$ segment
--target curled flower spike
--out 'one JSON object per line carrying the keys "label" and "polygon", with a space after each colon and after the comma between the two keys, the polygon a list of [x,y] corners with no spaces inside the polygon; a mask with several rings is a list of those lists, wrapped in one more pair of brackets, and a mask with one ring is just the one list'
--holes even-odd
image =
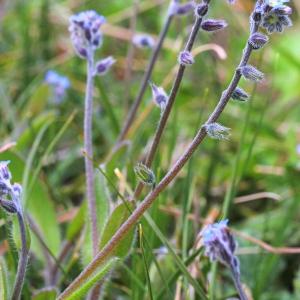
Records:
{"label": "curled flower spike", "polygon": [[108,57],[103,59],[97,62],[95,69],[95,71],[94,75],[97,75],[102,76],[106,74],[108,72],[111,67],[116,61],[112,56],[111,56]]}
{"label": "curled flower spike", "polygon": [[203,30],[211,32],[220,30],[226,27],[227,27],[227,22],[223,20],[208,19],[204,21],[203,20],[201,27]]}
{"label": "curled flower spike", "polygon": [[68,78],[59,74],[53,70],[49,70],[45,75],[45,83],[52,87],[54,96],[54,102],[57,103],[63,102],[62,101],[66,93],[66,90],[70,88],[70,82]]}
{"label": "curled flower spike", "polygon": [[282,4],[288,1],[268,1],[264,7],[264,11],[263,18],[261,25],[262,27],[266,29],[269,34],[271,34],[275,32],[283,32],[283,31],[286,27],[290,27],[292,26],[292,22],[289,16],[292,12],[292,9],[288,6]]}
{"label": "curled flower spike", "polygon": [[183,51],[179,53],[178,60],[179,64],[186,66],[191,65],[194,63],[194,58],[191,52],[187,51]]}
{"label": "curled flower spike", "polygon": [[140,181],[144,183],[145,185],[154,186],[155,186],[156,182],[155,176],[152,170],[150,169],[142,163],[138,163],[137,166],[135,166],[134,170],[136,174]]}
{"label": "curled flower spike", "polygon": [[152,83],[150,83],[151,88],[152,90],[152,94],[154,102],[159,108],[160,106],[161,111],[165,111],[164,110],[166,106],[168,101],[168,96],[165,91],[162,87],[159,87]]}
{"label": "curled flower spike", "polygon": [[20,212],[22,211],[20,199],[22,194],[22,186],[16,183],[12,184],[11,181],[12,177],[8,167],[9,161],[1,161],[0,164],[0,205],[3,209],[9,213],[13,213]]}
{"label": "curled flower spike", "polygon": [[237,87],[232,94],[231,98],[234,100],[238,101],[242,101],[244,102],[248,100],[249,99],[249,95],[242,89],[243,88]]}
{"label": "curled flower spike", "polygon": [[227,140],[229,137],[230,133],[230,128],[225,127],[221,125],[218,123],[208,123],[210,124],[205,124],[202,126],[210,138],[221,140]]}
{"label": "curled flower spike", "polygon": [[228,266],[235,264],[233,263],[234,257],[234,253],[236,249],[236,243],[227,226],[229,220],[225,220],[218,223],[211,224],[206,226],[203,230],[202,234],[204,247],[205,247],[205,255],[209,257],[212,262],[217,260]]}
{"label": "curled flower spike", "polygon": [[240,266],[239,261],[235,253],[237,248],[237,244],[227,225],[229,220],[223,220],[218,223],[210,224],[203,229],[202,234],[203,243],[205,250],[205,255],[208,256],[211,261],[218,261],[220,262],[230,269],[233,279],[241,300],[246,300],[248,299],[243,289],[241,284],[240,273]]}
{"label": "curled flower spike", "polygon": [[139,48],[153,48],[155,46],[155,42],[153,38],[149,35],[143,34],[136,34],[135,36],[134,34],[132,41],[135,46]]}
{"label": "curled flower spike", "polygon": [[71,16],[69,30],[71,35],[71,39],[75,50],[78,55],[82,58],[87,58],[89,51],[94,50],[100,47],[102,42],[102,34],[100,31],[100,27],[105,23],[105,19],[102,15],[98,15],[95,11],[91,10],[89,11],[85,11],[75,15]]}
{"label": "curled flower spike", "polygon": [[252,81],[257,82],[262,81],[264,77],[264,74],[251,65],[246,65],[244,66],[239,68],[238,70],[244,78]]}
{"label": "curled flower spike", "polygon": [[169,15],[177,16],[181,16],[186,15],[192,12],[195,8],[195,2],[193,1],[191,1],[181,4],[176,0],[173,0],[169,8]]}

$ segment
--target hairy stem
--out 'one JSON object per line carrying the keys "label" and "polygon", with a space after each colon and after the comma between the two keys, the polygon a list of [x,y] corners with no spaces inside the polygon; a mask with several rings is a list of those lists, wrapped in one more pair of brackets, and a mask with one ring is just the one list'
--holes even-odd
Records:
{"label": "hairy stem", "polygon": [[161,32],[154,50],[141,83],[140,89],[134,102],[133,103],[125,121],[125,123],[117,140],[117,145],[124,140],[135,118],[136,114],[146,90],[148,85],[148,82],[152,74],[152,72],[158,57],[158,55],[161,49],[167,33],[169,29],[173,16],[169,14],[166,19],[165,23]]}
{"label": "hairy stem", "polygon": [[245,293],[242,286],[240,278],[240,274],[237,273],[234,268],[231,268],[232,275],[235,286],[240,297],[240,300],[248,300],[248,298]]}
{"label": "hairy stem", "polygon": [[[164,130],[172,108],[176,98],[180,85],[182,81],[186,66],[181,64],[177,72],[170,94],[167,104],[158,124],[154,138],[149,152],[147,156],[145,165],[150,168],[157,150]],[[197,34],[198,33],[202,22],[202,18],[196,17],[193,27],[185,47],[184,51],[191,51],[195,41]],[[137,187],[134,193],[134,199],[138,198],[141,193],[144,185],[140,182]]]}
{"label": "hairy stem", "polygon": [[16,278],[12,295],[12,300],[19,300],[20,298],[25,276],[28,259],[29,250],[27,246],[26,229],[24,218],[22,212],[17,211],[17,216],[20,230],[21,240],[21,251],[19,255],[19,260]]}
{"label": "hairy stem", "polygon": [[93,96],[94,80],[93,76],[94,68],[94,51],[91,49],[89,49],[89,54],[87,60],[87,78],[85,100],[84,125],[84,137],[85,159],[86,183],[86,193],[88,204],[88,208],[92,234],[93,252],[94,256],[98,250],[98,238],[97,221],[96,204],[94,186],[94,173],[93,164],[91,160],[89,159],[93,157],[92,136],[92,126],[93,104]]}
{"label": "hairy stem", "polygon": [[[97,268],[107,260],[115,248],[142,216],[144,213],[152,204],[161,192],[174,180],[176,176],[188,161],[201,143],[207,135],[204,128],[200,127],[195,137],[186,150],[176,162],[169,171],[157,185],[145,198],[137,207],[126,221],[121,226],[105,246],[96,256],[93,260],[66,289],[59,297],[58,299],[66,299],[67,296],[85,281],[85,279],[95,272]],[[228,87],[222,94],[216,107],[207,120],[206,124],[216,122],[225,108],[240,80],[241,76],[240,72],[238,71],[239,67],[246,65],[250,57],[252,50],[251,46],[247,42],[242,57],[238,66],[235,71],[232,79]],[[251,33],[258,31],[258,25],[254,24],[251,29]]]}

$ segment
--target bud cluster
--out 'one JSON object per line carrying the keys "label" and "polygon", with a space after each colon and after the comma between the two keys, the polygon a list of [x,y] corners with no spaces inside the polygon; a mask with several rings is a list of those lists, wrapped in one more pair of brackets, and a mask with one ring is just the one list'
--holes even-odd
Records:
{"label": "bud cluster", "polygon": [[16,183],[12,184],[11,181],[12,177],[8,167],[9,161],[1,161],[0,164],[0,207],[2,207],[6,212],[10,213],[14,213],[21,212],[22,208],[21,207],[21,201],[20,203],[22,192],[22,186]]}
{"label": "bud cluster", "polygon": [[229,220],[225,220],[218,223],[210,224],[205,227],[202,232],[203,244],[205,248],[205,255],[208,256],[211,261],[219,261],[228,267],[236,274],[240,274],[239,261],[235,254],[236,248],[237,248],[237,244],[229,229],[227,225],[228,221]]}
{"label": "bud cluster", "polygon": [[87,11],[81,12],[75,15],[71,16],[69,30],[71,35],[71,39],[76,52],[81,58],[87,58],[91,50],[94,50],[100,47],[102,42],[102,34],[99,28],[105,23],[105,19],[102,15],[98,15],[94,10]]}
{"label": "bud cluster", "polygon": [[282,1],[276,0],[265,0],[265,2],[262,8],[263,10],[263,14],[261,24],[262,27],[266,29],[269,34],[271,34],[275,32],[283,32],[283,30],[287,27],[288,27],[292,26],[292,22],[290,18],[289,17],[292,13],[292,9],[288,6],[283,3],[288,2],[290,1],[288,0],[280,0]]}

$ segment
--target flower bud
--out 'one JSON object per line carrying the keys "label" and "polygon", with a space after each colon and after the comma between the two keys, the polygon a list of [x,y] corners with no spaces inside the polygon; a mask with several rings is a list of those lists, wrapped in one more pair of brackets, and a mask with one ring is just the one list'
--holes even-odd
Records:
{"label": "flower bud", "polygon": [[153,38],[149,35],[143,34],[136,34],[135,36],[134,34],[132,41],[135,46],[139,48],[153,48],[155,44],[155,42]]}
{"label": "flower bud", "polygon": [[23,190],[21,185],[17,183],[14,183],[12,187],[12,189],[16,197],[20,198],[21,197],[22,193]]}
{"label": "flower bud", "polygon": [[251,65],[246,65],[239,68],[238,69],[238,70],[242,76],[246,79],[256,82],[262,81],[264,77],[264,74]]}
{"label": "flower bud", "polygon": [[229,134],[230,128],[225,127],[217,123],[208,123],[210,124],[205,124],[201,127],[205,130],[209,137],[220,140],[226,140],[229,138],[230,132]]}
{"label": "flower bud", "polygon": [[169,8],[169,15],[177,16],[181,16],[186,15],[193,11],[195,7],[195,5],[194,1],[191,1],[181,4],[177,2],[179,1],[173,0]]}
{"label": "flower bud", "polygon": [[190,65],[194,63],[194,59],[192,53],[188,51],[184,51],[180,52],[180,53],[178,57],[178,60],[179,64],[186,66]]}
{"label": "flower bud", "polygon": [[242,89],[243,88],[237,87],[233,92],[231,96],[232,99],[238,101],[243,101],[243,102],[248,100],[249,99],[249,95]]}
{"label": "flower bud", "polygon": [[273,7],[271,11],[271,13],[273,13],[278,16],[287,15],[291,15],[292,13],[292,8],[288,6],[284,5],[278,5],[274,7]]}
{"label": "flower bud", "polygon": [[111,67],[116,61],[112,56],[110,56],[97,62],[95,70],[95,75],[103,76],[104,75],[108,72]]}
{"label": "flower bud", "polygon": [[252,46],[253,50],[257,50],[262,48],[267,43],[269,39],[266,35],[262,34],[263,33],[256,32],[250,36],[248,43]]}
{"label": "flower bud", "polygon": [[208,4],[206,3],[200,3],[202,4],[197,5],[195,9],[195,12],[196,16],[201,17],[202,17],[206,15],[208,11]]}
{"label": "flower bud", "polygon": [[0,207],[2,207],[7,213],[11,213],[13,214],[18,212],[18,210],[14,202],[9,200],[0,199]]}
{"label": "flower bud", "polygon": [[11,174],[8,168],[8,163],[9,165],[10,161],[1,161],[0,164],[0,180],[2,180],[9,181],[11,178]]}
{"label": "flower bud", "polygon": [[159,108],[160,106],[161,111],[165,111],[164,110],[167,104],[168,100],[168,96],[162,87],[159,87],[152,83],[150,83],[150,87],[151,85],[153,99],[155,103]]}
{"label": "flower bud", "polygon": [[256,23],[260,23],[262,19],[262,14],[263,16],[262,10],[259,8],[257,9],[253,12],[252,16],[251,16],[253,21]]}
{"label": "flower bud", "polygon": [[226,27],[227,27],[227,25],[226,21],[222,20],[208,19],[204,21],[203,20],[201,27],[203,30],[211,32],[213,31],[217,31],[222,29]]}
{"label": "flower bud", "polygon": [[155,186],[156,181],[155,176],[152,170],[150,169],[142,163],[138,163],[137,166],[135,166],[134,170],[136,174],[140,181],[146,185],[153,186]]}

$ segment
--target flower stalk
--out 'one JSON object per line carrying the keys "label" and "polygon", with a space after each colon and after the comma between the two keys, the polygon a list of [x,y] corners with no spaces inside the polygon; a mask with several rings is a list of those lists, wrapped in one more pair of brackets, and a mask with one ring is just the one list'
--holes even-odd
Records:
{"label": "flower stalk", "polygon": [[24,216],[22,212],[18,211],[17,214],[18,221],[19,225],[21,240],[21,250],[19,256],[19,260],[15,282],[12,295],[12,300],[19,300],[21,296],[21,293],[24,282],[26,270],[28,262],[29,254],[29,249],[27,245],[26,224],[25,226]]}
{"label": "flower stalk", "polygon": [[84,122],[84,147],[86,152],[85,159],[86,181],[86,192],[88,204],[90,221],[91,225],[93,250],[94,256],[98,250],[98,233],[97,224],[96,203],[94,187],[94,170],[92,161],[88,158],[93,157],[92,134],[92,126],[93,104],[93,98],[94,80],[93,76],[94,68],[94,53],[93,49],[89,49],[87,60],[87,78],[85,99]]}
{"label": "flower stalk", "polygon": [[[137,111],[141,103],[147,88],[149,80],[151,76],[156,62],[166,36],[170,27],[172,20],[175,15],[168,13],[167,18],[166,16],[165,22],[159,36],[158,40],[154,49],[148,65],[145,73],[143,77],[139,91],[129,111],[127,116],[123,127],[117,140],[117,145],[121,143],[125,138],[136,116]],[[173,0],[170,1],[173,2]]]}

